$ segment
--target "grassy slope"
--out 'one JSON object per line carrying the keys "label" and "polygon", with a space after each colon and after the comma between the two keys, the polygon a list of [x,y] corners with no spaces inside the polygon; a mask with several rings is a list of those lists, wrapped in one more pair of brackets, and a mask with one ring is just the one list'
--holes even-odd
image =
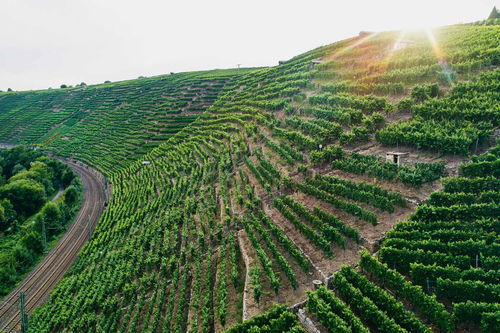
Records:
{"label": "grassy slope", "polygon": [[[446,68],[436,62],[436,53],[425,35],[408,34],[401,40],[412,40],[399,49],[394,47],[399,37],[397,32],[384,33],[368,38],[357,37],[311,51],[295,58],[278,67],[258,70],[233,78],[231,85],[207,111],[169,139],[140,158],[152,161],[151,166],[142,166],[140,162],[122,163],[122,155],[127,153],[117,135],[106,141],[105,147],[93,147],[85,142],[97,142],[105,123],[96,121],[91,131],[82,123],[59,135],[31,138],[60,153],[72,155],[107,170],[113,185],[113,198],[98,226],[94,238],[85,247],[80,258],[55,291],[49,302],[33,315],[32,331],[60,330],[64,327],[74,331],[86,331],[90,329],[155,331],[157,327],[169,327],[176,331],[220,329],[238,321],[242,276],[232,273],[244,264],[239,252],[247,252],[249,265],[260,267],[260,282],[249,286],[249,300],[244,302],[251,314],[259,313],[276,300],[290,304],[305,297],[304,290],[310,288],[311,279],[322,276],[312,267],[301,270],[298,258],[286,244],[297,244],[325,274],[342,264],[356,259],[356,242],[345,237],[345,246],[333,245],[333,260],[320,249],[318,238],[328,239],[324,229],[318,228],[313,219],[299,218],[317,236],[309,237],[280,213],[272,199],[286,193],[309,209],[314,205],[338,216],[350,226],[359,230],[361,237],[372,241],[380,236],[398,220],[400,215],[384,211],[359,199],[340,195],[336,197],[354,204],[375,216],[386,227],[372,226],[353,214],[303,192],[305,164],[315,173],[332,175],[330,165],[312,163],[310,158],[320,143],[325,147],[340,143],[348,150],[363,144],[379,145],[374,139],[374,133],[380,126],[378,113],[390,122],[400,114],[392,105],[410,93],[410,88],[417,83],[438,83],[443,93],[451,88],[447,68],[453,69],[453,80],[473,79],[479,72],[493,70],[498,64],[499,26],[453,26],[439,29],[435,36],[441,50],[438,56],[446,61]],[[375,180],[347,173],[339,174],[359,184],[360,180],[389,189],[400,188],[405,195],[417,190],[396,182]],[[251,299],[259,283],[270,293],[263,296],[258,307]],[[130,128],[147,132],[143,116],[135,119]],[[107,108],[105,102],[102,107],[112,121],[119,108]],[[287,264],[301,286],[294,291]],[[324,59],[313,71],[309,70],[310,60]],[[325,124],[319,114],[327,115],[330,124],[337,124],[336,130]],[[135,110],[145,110],[154,104],[148,97],[146,106],[135,106]],[[139,158],[142,143],[130,142],[137,147],[135,158]],[[284,255],[283,259],[275,255],[272,243]],[[409,212],[403,208],[395,208],[403,217]],[[279,230],[284,230],[285,240],[278,241]],[[382,98],[362,97],[372,92]],[[312,108],[320,108],[324,113],[308,112]],[[272,176],[273,169],[279,170],[279,176]],[[267,244],[263,225],[271,242]],[[22,102],[11,108],[22,109]],[[67,145],[64,136],[73,139]],[[275,296],[273,286],[280,292]]]}

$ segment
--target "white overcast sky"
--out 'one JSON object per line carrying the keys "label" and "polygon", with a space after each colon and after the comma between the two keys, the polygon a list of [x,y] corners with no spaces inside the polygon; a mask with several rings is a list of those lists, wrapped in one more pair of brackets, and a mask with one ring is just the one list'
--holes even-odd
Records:
{"label": "white overcast sky", "polygon": [[486,18],[495,4],[499,7],[499,0],[413,0],[309,0],[305,1],[285,0],[134,0],[0,0],[0,91],[9,88],[16,90],[41,89],[58,86],[63,83],[73,85],[83,81],[89,84],[109,80],[114,81],[174,72],[233,67],[240,63],[244,67],[276,65],[279,60],[285,60],[316,47],[355,35],[361,30],[379,31],[422,26],[433,26],[475,21]]}

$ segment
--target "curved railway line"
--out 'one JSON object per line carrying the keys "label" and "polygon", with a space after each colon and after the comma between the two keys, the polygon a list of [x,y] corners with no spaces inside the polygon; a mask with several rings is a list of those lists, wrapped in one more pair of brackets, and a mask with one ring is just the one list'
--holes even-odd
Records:
{"label": "curved railway line", "polygon": [[103,211],[108,193],[104,176],[93,169],[79,162],[61,159],[66,164],[76,172],[82,181],[84,195],[81,207],[74,221],[59,242],[16,288],[0,302],[0,332],[19,332],[21,323],[20,317],[19,296],[21,292],[25,292],[25,310],[29,314],[38,306],[48,300],[49,293],[75,261],[78,253],[88,239],[95,227]]}

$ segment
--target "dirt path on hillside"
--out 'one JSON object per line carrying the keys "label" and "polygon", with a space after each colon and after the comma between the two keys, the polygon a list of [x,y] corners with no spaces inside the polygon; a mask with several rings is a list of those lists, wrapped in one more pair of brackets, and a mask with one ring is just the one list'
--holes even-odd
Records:
{"label": "dirt path on hillside", "polygon": [[56,195],[52,198],[51,202],[56,202],[60,197],[63,193],[64,192],[64,188],[59,188],[59,189]]}

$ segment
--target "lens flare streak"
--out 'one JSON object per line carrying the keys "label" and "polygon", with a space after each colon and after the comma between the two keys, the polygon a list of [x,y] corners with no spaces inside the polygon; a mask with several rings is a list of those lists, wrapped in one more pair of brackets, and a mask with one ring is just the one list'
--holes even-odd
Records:
{"label": "lens flare streak", "polygon": [[435,54],[439,64],[443,72],[448,83],[452,83],[453,81],[452,69],[448,66],[445,59],[444,54],[439,44],[436,40],[435,36],[432,29],[428,28],[425,31],[427,36]]}
{"label": "lens flare streak", "polygon": [[334,60],[342,55],[346,52],[353,49],[358,46],[369,40],[380,34],[376,32],[367,35],[357,40],[353,43],[348,46],[341,49],[333,54],[324,60],[327,61]]}

